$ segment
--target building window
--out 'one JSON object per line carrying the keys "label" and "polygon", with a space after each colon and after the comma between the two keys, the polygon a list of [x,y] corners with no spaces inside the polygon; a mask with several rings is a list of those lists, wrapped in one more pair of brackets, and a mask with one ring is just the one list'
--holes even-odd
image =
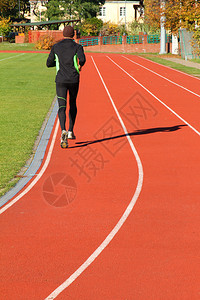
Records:
{"label": "building window", "polygon": [[126,7],[120,7],[120,17],[125,17],[126,15]]}
{"label": "building window", "polygon": [[100,7],[99,16],[103,16],[102,17],[106,16],[106,7]]}

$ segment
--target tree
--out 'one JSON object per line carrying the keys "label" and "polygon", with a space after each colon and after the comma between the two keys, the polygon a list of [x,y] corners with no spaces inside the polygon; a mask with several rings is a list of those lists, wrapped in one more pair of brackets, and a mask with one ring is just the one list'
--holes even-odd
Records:
{"label": "tree", "polygon": [[47,5],[46,6],[47,10],[43,14],[43,16],[49,20],[58,20],[64,18],[64,17],[68,19],[79,19],[84,20],[88,18],[92,18],[97,16],[96,15],[99,10],[99,5],[103,5],[105,2],[105,0],[63,0],[62,2],[58,0],[49,0]]}
{"label": "tree", "polygon": [[[20,0],[20,2],[15,0],[0,0],[0,17],[8,18],[8,17],[13,21],[17,19],[24,19],[24,17],[25,13],[29,11],[30,6],[29,4],[29,0]],[[20,3],[20,8],[19,6]],[[19,12],[20,10],[20,14]]]}
{"label": "tree", "polygon": [[80,31],[81,36],[98,36],[101,28],[102,28],[103,24],[103,21],[95,17],[93,18],[89,18],[83,21],[79,27],[78,25],[78,28]]}
{"label": "tree", "polygon": [[148,23],[155,26],[159,29],[160,23],[160,17],[161,13],[164,13],[166,18],[165,24],[165,28],[175,34],[179,33],[178,32],[179,28],[184,28],[190,31],[196,30],[200,24],[200,2],[195,0],[169,0],[165,1],[165,6],[162,11],[160,7],[160,0],[145,0],[145,17]]}
{"label": "tree", "polygon": [[61,7],[59,2],[61,1],[55,0],[52,0],[48,1],[48,2],[46,6],[47,10],[44,13],[45,18],[47,18],[49,20],[58,20],[62,18],[64,16],[65,12]]}
{"label": "tree", "polygon": [[165,5],[163,9],[160,8],[160,0],[145,0],[145,17],[148,23],[159,27],[160,21],[160,16],[162,12],[165,16],[165,29],[169,31],[176,36],[178,36],[178,32],[180,28],[184,28],[189,31],[193,32],[193,39],[191,43],[196,54],[200,55],[200,0],[169,0],[165,1]]}
{"label": "tree", "polygon": [[149,25],[150,27],[155,28],[155,30],[160,28],[160,17],[161,13],[160,8],[160,0],[144,0],[145,14],[144,12],[145,18],[144,16],[145,22],[145,23]]}
{"label": "tree", "polygon": [[64,15],[69,19],[73,18],[80,19],[85,19],[89,18],[96,17],[96,15],[99,10],[99,5],[103,5],[105,2],[105,0],[63,0],[62,2],[58,0],[49,0],[47,6],[47,13],[48,19],[59,19],[59,18],[64,16]]}
{"label": "tree", "polygon": [[5,18],[9,18],[7,17],[14,18],[16,16],[17,10],[18,4],[17,6],[17,1],[11,0],[0,0],[0,17]]}
{"label": "tree", "polygon": [[171,32],[176,33],[177,33],[179,28],[185,28],[190,31],[194,31],[200,23],[200,5],[199,1],[193,0],[168,0],[166,3],[165,11],[166,19],[166,23],[165,25],[166,29],[171,30]]}
{"label": "tree", "polygon": [[[45,21],[47,19],[48,21],[55,20],[59,20],[64,18],[65,14],[65,10],[60,5],[59,0],[49,0],[46,6],[47,10],[46,11],[42,13],[42,15],[44,18]],[[59,25],[53,24],[49,28],[53,30],[58,29]]]}
{"label": "tree", "polygon": [[71,7],[72,11],[72,15],[73,15],[80,19],[84,19],[96,17],[97,13],[98,11],[99,13],[99,5],[103,5],[105,2],[105,0],[90,0],[92,1],[84,0],[78,0],[74,1],[64,0],[68,3],[70,2]]}
{"label": "tree", "polygon": [[[29,12],[30,10],[30,4],[29,0],[20,0],[20,2],[16,1],[18,2],[18,12],[20,8],[20,13],[22,19],[25,19],[25,14]],[[19,6],[20,3],[20,7]]]}
{"label": "tree", "polygon": [[6,36],[7,35],[8,35],[11,29],[10,26],[10,18],[6,19],[7,18],[0,17],[0,35]]}

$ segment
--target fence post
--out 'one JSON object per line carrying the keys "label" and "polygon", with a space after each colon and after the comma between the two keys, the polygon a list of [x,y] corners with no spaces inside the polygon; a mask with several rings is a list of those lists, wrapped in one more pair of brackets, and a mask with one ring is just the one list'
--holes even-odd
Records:
{"label": "fence post", "polygon": [[143,37],[143,43],[144,45],[148,44],[147,38],[147,34],[144,34]]}
{"label": "fence post", "polygon": [[103,44],[103,37],[100,33],[99,38],[99,50],[101,53],[101,49]]}
{"label": "fence post", "polygon": [[127,38],[126,34],[123,34],[122,39],[122,48],[123,52],[126,52],[126,48],[127,42],[126,43],[127,39]]}
{"label": "fence post", "polygon": [[172,54],[174,54],[178,55],[179,52],[178,47],[178,37],[176,35],[172,34]]}
{"label": "fence post", "polygon": [[148,48],[148,36],[145,32],[142,37],[143,52],[145,53],[147,48]]}
{"label": "fence post", "polygon": [[99,35],[99,44],[100,46],[103,45],[103,36]]}
{"label": "fence post", "polygon": [[78,43],[78,39],[77,30],[75,30],[74,33],[74,39],[76,43]]}

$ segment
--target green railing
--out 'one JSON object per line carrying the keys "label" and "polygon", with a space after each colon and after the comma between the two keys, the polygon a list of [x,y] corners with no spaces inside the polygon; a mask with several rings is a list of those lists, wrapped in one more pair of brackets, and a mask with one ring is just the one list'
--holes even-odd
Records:
{"label": "green railing", "polygon": [[154,44],[159,43],[160,43],[160,35],[156,34],[150,34],[152,35],[148,35],[147,38],[147,42],[150,43]]}
{"label": "green railing", "polygon": [[122,36],[104,36],[103,39],[103,45],[118,44],[122,44]]}
{"label": "green railing", "polygon": [[[147,38],[147,42],[150,43],[157,44],[155,43],[160,43],[160,35],[158,34],[150,34],[152,35],[148,35]],[[171,43],[172,41],[172,36],[170,34],[166,34],[166,41],[167,43]]]}
{"label": "green railing", "polygon": [[91,38],[81,39],[79,40],[79,44],[85,47],[90,46],[98,45],[99,43],[99,38],[97,37],[95,38]]}
{"label": "green railing", "polygon": [[[121,36],[104,36],[103,39],[103,45],[121,45],[123,40],[123,37]],[[78,43],[85,47],[99,45],[100,42],[99,37],[92,37],[90,38],[81,38]],[[140,35],[133,35],[131,36],[127,36],[126,39],[126,43],[129,44],[142,44],[143,42],[144,36]],[[151,35],[147,35],[147,42],[150,44],[155,44],[160,43],[160,35],[158,34],[149,34]],[[171,35],[166,35],[166,42],[170,43],[171,41]]]}
{"label": "green railing", "polygon": [[142,44],[143,42],[143,37],[140,35],[134,35],[132,36],[127,36],[126,39],[126,43],[129,44]]}

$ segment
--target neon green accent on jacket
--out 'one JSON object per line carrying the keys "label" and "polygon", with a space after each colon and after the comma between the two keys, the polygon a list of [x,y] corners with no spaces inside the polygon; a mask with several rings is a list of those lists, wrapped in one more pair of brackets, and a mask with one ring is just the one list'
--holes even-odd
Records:
{"label": "neon green accent on jacket", "polygon": [[78,73],[79,73],[78,60],[77,54],[75,54],[73,59],[74,61],[74,66]]}
{"label": "neon green accent on jacket", "polygon": [[56,74],[57,74],[60,68],[59,63],[59,59],[57,55],[58,54],[55,54],[56,64]]}

